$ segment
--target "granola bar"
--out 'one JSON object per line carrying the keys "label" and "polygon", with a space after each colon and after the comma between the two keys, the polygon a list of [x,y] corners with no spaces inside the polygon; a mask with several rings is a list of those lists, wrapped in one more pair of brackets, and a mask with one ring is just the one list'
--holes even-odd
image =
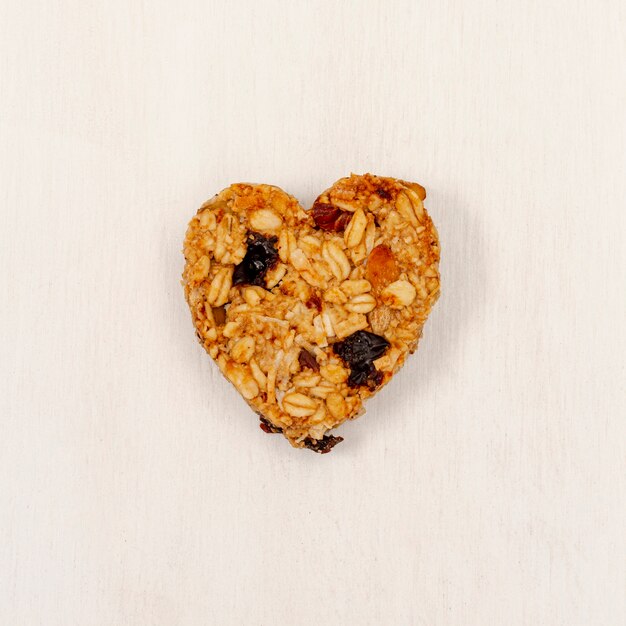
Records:
{"label": "granola bar", "polygon": [[354,174],[338,181],[316,199],[311,209],[305,212],[296,199],[275,186],[235,183],[203,204],[191,221],[184,242],[185,267],[182,280],[198,338],[223,373],[259,415],[265,432],[281,432],[293,446],[325,453],[343,439],[328,432],[363,412],[363,402],[382,388],[416,348],[425,322],[439,294],[439,245],[436,229],[424,208],[425,190],[421,185],[391,178]]}

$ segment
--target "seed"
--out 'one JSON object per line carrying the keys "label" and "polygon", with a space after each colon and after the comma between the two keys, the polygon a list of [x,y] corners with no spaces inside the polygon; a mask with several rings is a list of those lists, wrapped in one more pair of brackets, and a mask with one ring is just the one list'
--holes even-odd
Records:
{"label": "seed", "polygon": [[373,249],[376,235],[376,228],[375,221],[373,215],[369,214],[368,216],[368,223],[366,228],[365,237],[366,251],[368,255]]}
{"label": "seed", "polygon": [[223,329],[223,333],[224,337],[228,338],[232,338],[238,330],[239,325],[237,321],[230,321],[225,325]]}
{"label": "seed", "polygon": [[250,363],[250,368],[253,376],[258,385],[261,390],[265,390],[267,383],[267,378],[255,360],[251,358]]}
{"label": "seed", "polygon": [[368,324],[366,316],[362,314],[351,313],[347,320],[337,323],[334,328],[336,336],[341,339],[367,327]]}
{"label": "seed", "polygon": [[422,199],[417,192],[410,188],[406,190],[406,192],[410,199],[414,214],[419,222],[423,222],[424,213],[424,209]]}
{"label": "seed", "polygon": [[302,249],[307,255],[307,256],[312,257],[316,255],[319,255],[321,246],[321,240],[311,235],[307,235],[300,238],[297,242],[298,247]]}
{"label": "seed", "polygon": [[417,183],[413,183],[401,181],[417,194],[420,199],[424,201],[426,197],[426,192],[425,188],[421,185]]}
{"label": "seed", "polygon": [[345,294],[342,290],[337,287],[333,287],[324,292],[323,296],[325,301],[332,303],[339,304],[343,304],[347,302],[347,298]]}
{"label": "seed", "polygon": [[250,224],[253,230],[261,232],[266,231],[274,231],[279,229],[282,225],[282,218],[273,211],[266,209],[260,209],[251,213],[249,219]]}
{"label": "seed", "polygon": [[334,330],[331,319],[328,313],[324,312],[321,316],[325,332],[328,337],[333,337],[335,333]]}
{"label": "seed", "polygon": [[320,368],[320,372],[323,378],[330,382],[336,384],[344,383],[348,376],[347,370],[339,363],[337,362],[332,362],[325,365]]}
{"label": "seed", "polygon": [[339,280],[344,281],[349,275],[351,266],[347,257],[341,248],[334,241],[326,241],[322,249],[322,255],[324,259],[328,264],[334,276]]}
{"label": "seed", "polygon": [[275,391],[276,375],[277,373],[275,365],[271,365],[269,369],[267,376],[267,383],[266,387],[267,391],[267,402],[272,403],[276,400]]}
{"label": "seed", "polygon": [[267,289],[271,289],[277,285],[284,277],[287,272],[287,266],[282,263],[278,263],[266,273],[266,285]]}
{"label": "seed", "polygon": [[299,271],[310,271],[311,267],[310,262],[303,251],[299,248],[295,248],[291,253],[289,260],[294,267]]}
{"label": "seed", "polygon": [[371,283],[367,280],[363,279],[358,279],[354,280],[347,280],[342,283],[340,287],[343,292],[349,296],[359,295],[370,291],[372,287]]}
{"label": "seed", "polygon": [[381,294],[381,298],[383,302],[392,308],[401,308],[410,305],[414,300],[416,296],[416,289],[411,283],[405,280],[399,280],[392,283],[385,288]]}
{"label": "seed", "polygon": [[349,311],[355,313],[368,313],[374,309],[376,305],[376,300],[371,294],[361,294],[353,297],[344,307]]}
{"label": "seed", "polygon": [[256,397],[259,393],[259,389],[257,384],[253,378],[249,377],[250,378],[244,378],[238,388],[244,398],[250,400]]}
{"label": "seed", "polygon": [[291,254],[296,247],[297,246],[295,237],[293,233],[287,229],[283,229],[280,233],[278,243],[278,249],[281,261],[284,263],[288,262]]}
{"label": "seed", "polygon": [[199,217],[200,227],[210,230],[215,230],[216,226],[216,218],[215,213],[209,210],[205,210],[199,213]]}
{"label": "seed", "polygon": [[308,418],[308,423],[316,425],[309,429],[310,435],[315,438],[322,437],[327,428],[322,422],[326,419],[327,415],[326,406],[322,403],[320,403],[316,410],[314,414]]}
{"label": "seed", "polygon": [[315,386],[310,389],[310,393],[315,397],[323,399],[327,397],[335,388],[335,386],[327,382],[323,382],[319,385]]}
{"label": "seed", "polygon": [[191,274],[190,279],[196,282],[200,282],[206,277],[208,276],[210,268],[210,260],[208,256],[204,255],[194,264]]}
{"label": "seed", "polygon": [[329,412],[334,418],[339,419],[344,418],[345,410],[345,401],[343,397],[340,393],[334,392],[328,395],[326,399],[326,404]]}
{"label": "seed", "polygon": [[260,289],[257,287],[248,287],[243,290],[242,293],[244,299],[250,306],[254,306],[258,305],[261,300],[261,294],[258,293],[257,289]]}
{"label": "seed", "polygon": [[232,283],[232,270],[229,268],[220,268],[214,277],[207,295],[207,300],[210,305],[214,307],[218,307],[224,305],[228,300],[228,296]]}
{"label": "seed", "polygon": [[361,264],[361,262],[367,258],[367,251],[364,239],[354,248],[350,248],[350,257],[354,265],[357,266]]}
{"label": "seed", "polygon": [[400,214],[412,225],[417,226],[418,224],[417,218],[409,197],[404,193],[399,193],[396,199],[396,208]]}
{"label": "seed", "polygon": [[232,241],[232,233],[234,226],[234,216],[228,212],[222,219],[216,229],[216,246],[214,252],[214,257],[217,262],[225,262],[223,258],[227,252],[227,244]]}
{"label": "seed", "polygon": [[307,370],[301,372],[292,378],[292,383],[295,387],[299,387],[310,388],[314,387],[318,384],[322,377],[318,374]]}
{"label": "seed", "polygon": [[236,341],[231,350],[231,355],[234,360],[239,363],[245,363],[249,361],[253,355],[255,344],[254,338],[250,336],[246,336]]}
{"label": "seed", "polygon": [[240,392],[245,399],[250,400],[257,396],[259,392],[258,385],[246,369],[241,365],[235,364],[231,362],[226,365],[225,374]]}
{"label": "seed", "polygon": [[369,313],[368,318],[371,327],[374,332],[379,335],[382,335],[387,328],[388,328],[392,318],[392,310],[387,305],[382,305],[377,307]]}
{"label": "seed", "polygon": [[315,413],[317,406],[316,402],[303,394],[297,392],[293,392],[285,395],[282,402],[284,410],[290,415],[294,417],[305,417],[313,415]]}
{"label": "seed", "polygon": [[367,219],[363,210],[359,208],[354,214],[347,227],[344,234],[344,240],[347,247],[352,248],[358,245],[361,241],[363,237],[367,223]]}

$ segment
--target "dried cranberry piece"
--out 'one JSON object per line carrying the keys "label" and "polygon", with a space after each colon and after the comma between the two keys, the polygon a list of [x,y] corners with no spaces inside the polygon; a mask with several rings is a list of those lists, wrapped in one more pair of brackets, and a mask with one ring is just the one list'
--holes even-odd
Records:
{"label": "dried cranberry piece", "polygon": [[302,348],[299,354],[298,360],[301,367],[303,368],[307,367],[311,369],[316,372],[320,371],[320,367],[318,363],[314,354],[304,348]]}
{"label": "dried cranberry piece", "polygon": [[321,440],[305,439],[304,443],[305,447],[318,453],[325,454],[331,451],[334,446],[343,441],[343,437],[329,435],[325,435]]}
{"label": "dried cranberry piece", "polygon": [[311,209],[312,216],[317,227],[323,230],[333,232],[342,232],[345,228],[351,217],[351,213],[342,210],[330,204],[318,202],[316,202]]}
{"label": "dried cranberry piece", "polygon": [[314,309],[319,312],[322,308],[322,302],[318,294],[313,293],[306,302],[305,305],[310,309]]}
{"label": "dried cranberry piece", "polygon": [[275,265],[278,259],[278,252],[275,246],[277,242],[277,237],[267,237],[259,233],[253,232],[248,232],[247,251],[241,263],[234,268],[232,285],[247,284],[265,287],[264,280],[267,271]]}

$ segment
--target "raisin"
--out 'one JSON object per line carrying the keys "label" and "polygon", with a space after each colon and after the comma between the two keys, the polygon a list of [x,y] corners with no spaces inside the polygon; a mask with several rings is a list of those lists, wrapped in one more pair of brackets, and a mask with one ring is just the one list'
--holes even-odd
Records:
{"label": "raisin", "polygon": [[[325,435],[321,440],[318,440],[308,438],[304,440],[305,447],[318,453],[323,454],[330,452],[334,446],[343,441],[343,437],[339,437],[331,435]],[[260,421],[259,427],[266,433],[273,434],[282,433],[282,429],[272,424],[269,420],[259,413]]]}
{"label": "raisin", "polygon": [[342,210],[330,204],[316,202],[311,209],[312,216],[317,227],[323,230],[333,232],[340,232],[344,231],[347,224],[351,217],[351,213]]}
{"label": "raisin", "polygon": [[277,237],[267,237],[261,234],[254,232],[249,232],[247,242],[247,251],[241,263],[234,268],[232,285],[247,284],[265,287],[264,280],[267,271],[275,265],[278,259],[278,252],[275,246],[277,242]]}
{"label": "raisin", "polygon": [[329,435],[325,435],[321,440],[317,440],[309,438],[305,439],[304,442],[305,447],[318,453],[325,454],[331,451],[334,446],[343,441],[343,437]]}
{"label": "raisin", "polygon": [[377,370],[373,364],[370,362],[364,365],[353,367],[347,381],[349,387],[355,387],[366,386],[372,391],[379,386],[383,378],[383,373]]}
{"label": "raisin", "polygon": [[317,373],[320,369],[320,368],[315,356],[309,351],[304,348],[302,348],[299,354],[298,360],[301,367],[302,368],[308,367]]}
{"label": "raisin", "polygon": [[226,312],[224,306],[214,307],[212,311],[215,323],[218,327],[224,325],[226,317]]}
{"label": "raisin", "polygon": [[259,426],[265,433],[272,434],[281,433],[282,429],[274,425],[268,420],[266,418],[259,414],[260,418],[260,422]]}
{"label": "raisin", "polygon": [[359,330],[342,341],[333,344],[333,351],[347,364],[351,366],[357,365],[362,365],[375,360],[384,354],[390,345],[388,341],[383,337],[367,331]]}
{"label": "raisin", "polygon": [[342,341],[333,344],[333,351],[352,369],[347,382],[350,387],[366,386],[372,390],[382,383],[383,374],[376,369],[373,362],[384,354],[391,344],[383,337],[367,331],[361,330],[352,334]]}

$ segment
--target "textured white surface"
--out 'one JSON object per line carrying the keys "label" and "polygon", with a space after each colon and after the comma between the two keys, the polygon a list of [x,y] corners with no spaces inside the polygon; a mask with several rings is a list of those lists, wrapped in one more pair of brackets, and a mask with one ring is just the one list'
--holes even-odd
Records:
{"label": "textured white surface", "polygon": [[[0,253],[1,361],[0,394],[0,623],[9,625],[477,625],[615,626],[626,623],[625,374],[626,11],[621,0],[524,2],[203,2],[82,1],[3,2],[0,8]],[[179,283],[185,225],[202,201],[234,180],[276,183],[309,204],[318,192],[352,169],[418,180],[428,188],[427,206],[439,228],[442,245],[442,296],[429,322],[419,351],[363,418],[340,429],[346,440],[327,457],[291,449],[282,438],[267,436],[197,343]]]}

